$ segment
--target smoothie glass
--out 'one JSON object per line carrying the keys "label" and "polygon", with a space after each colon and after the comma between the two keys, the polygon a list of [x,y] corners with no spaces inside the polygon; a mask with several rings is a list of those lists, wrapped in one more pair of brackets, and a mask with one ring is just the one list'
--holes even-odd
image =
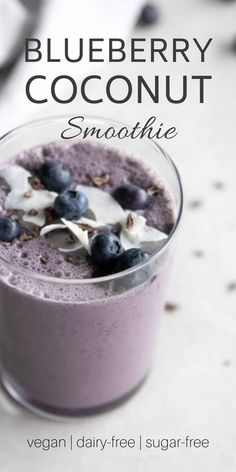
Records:
{"label": "smoothie glass", "polygon": [[[127,138],[122,140],[113,138],[107,143],[106,139],[99,139],[100,143],[117,149],[143,161],[159,175],[172,197],[176,215],[176,222],[162,248],[141,265],[117,274],[91,279],[62,279],[39,274],[20,268],[8,261],[0,254],[0,374],[2,383],[9,394],[21,404],[38,413],[53,416],[68,416],[73,417],[106,409],[125,399],[141,385],[147,375],[152,363],[157,331],[158,321],[163,307],[166,284],[169,275],[175,237],[182,213],[182,189],[178,172],[168,155],[154,142],[145,138],[135,140]],[[6,134],[0,141],[1,164],[25,149],[59,140],[62,131],[68,127],[68,117],[63,116],[39,120],[20,127]],[[84,126],[95,126],[104,130],[111,126],[119,129],[123,124],[110,120],[93,117],[85,117]],[[97,142],[96,136],[88,139]]]}

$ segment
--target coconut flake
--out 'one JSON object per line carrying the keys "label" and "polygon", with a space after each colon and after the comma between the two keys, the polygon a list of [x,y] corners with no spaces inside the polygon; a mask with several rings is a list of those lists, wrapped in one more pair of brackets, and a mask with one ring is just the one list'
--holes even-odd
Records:
{"label": "coconut flake", "polygon": [[97,221],[101,222],[100,226],[103,226],[105,224],[115,224],[121,221],[124,217],[125,212],[116,200],[108,193],[102,190],[95,187],[86,186],[82,185],[77,185],[76,190],[83,192],[87,197],[89,201],[89,208],[94,214]]}
{"label": "coconut flake", "polygon": [[43,209],[42,211],[38,211],[37,214],[35,214],[25,213],[23,216],[23,221],[31,223],[38,226],[43,227],[45,223],[46,219]]}
{"label": "coconut flake", "polygon": [[48,225],[41,229],[40,236],[44,236],[49,233],[56,230],[65,229],[69,229],[75,236],[79,240],[72,244],[68,244],[64,247],[58,247],[59,251],[67,253],[68,252],[73,252],[83,247],[89,252],[89,246],[88,231],[84,231],[77,226],[78,225],[74,223],[65,219],[61,219],[62,223]]}
{"label": "coconut flake", "polygon": [[[63,223],[58,223],[56,224],[51,224],[44,227],[40,232],[40,236],[44,236],[49,233],[56,230],[65,230],[69,228]],[[67,244],[63,247],[60,247],[57,249],[61,252],[67,253],[76,251],[82,247],[82,245],[80,241],[76,241],[75,243],[71,244]]]}
{"label": "coconut flake", "polygon": [[25,192],[31,188],[31,187],[28,180],[31,175],[31,173],[24,168],[20,166],[16,165],[10,165],[12,166],[7,166],[0,169],[0,177],[3,178],[11,189],[21,189],[23,193],[24,192]]}
{"label": "coconut flake", "polygon": [[142,232],[146,222],[146,217],[145,219],[142,215],[138,215],[137,213],[132,212],[132,215],[136,214],[135,215],[134,223],[130,228],[129,223],[129,218],[130,212],[126,210],[125,215],[126,213],[126,218],[121,222],[122,226],[122,228],[120,236],[121,242],[124,248],[125,249],[129,249],[133,247],[141,247],[141,243],[140,236]]}
{"label": "coconut flake", "polygon": [[40,232],[40,236],[44,236],[50,232],[55,230],[62,229],[66,229],[66,228],[65,224],[61,224],[57,223],[59,224],[52,224],[48,225],[43,228],[42,229]]}
{"label": "coconut flake", "polygon": [[126,212],[126,219],[122,221],[122,228],[120,236],[121,242],[124,248],[125,249],[129,249],[133,247],[144,247],[148,245],[146,243],[157,243],[162,241],[167,238],[166,234],[155,228],[146,225],[146,218],[136,213],[135,215],[135,219],[133,218],[134,223],[130,228],[129,223],[128,225],[130,212]]}
{"label": "coconut flake", "polygon": [[81,243],[78,241],[74,242],[76,243],[71,244],[66,247],[62,247],[58,248],[60,252],[67,253],[75,252],[76,251],[82,248],[83,247]]}
{"label": "coconut flake", "polygon": [[142,239],[142,243],[149,242],[158,242],[167,238],[168,237],[167,234],[153,227],[152,227],[145,225],[142,231],[141,237]]}
{"label": "coconut flake", "polygon": [[42,210],[53,205],[54,201],[57,196],[57,193],[46,190],[32,190],[31,196],[27,198],[22,191],[22,188],[18,188],[10,191],[7,196],[5,202],[5,207],[9,209],[19,210],[23,210],[27,213],[32,209],[37,211]]}
{"label": "coconut flake", "polygon": [[5,202],[5,208],[16,210],[23,210],[25,213],[22,220],[42,227],[45,223],[46,218],[43,210],[48,207],[52,206],[57,194],[46,190],[34,190],[31,186],[28,179],[31,177],[31,173],[23,167],[16,165],[7,166],[0,169],[0,175],[6,182],[11,189],[9,193],[7,194]]}
{"label": "coconut flake", "polygon": [[87,230],[83,230],[76,224],[63,218],[61,220],[65,225],[76,237],[84,248],[90,253],[90,247],[89,243],[88,232]]}
{"label": "coconut flake", "polygon": [[130,239],[126,232],[123,229],[120,234],[120,240],[123,248],[126,250],[130,249],[134,247],[140,247],[141,245],[137,243],[138,244],[134,244]]}
{"label": "coconut flake", "polygon": [[108,229],[110,228],[110,226],[106,224],[106,226],[103,222],[99,221],[96,221],[86,217],[81,217],[80,219],[75,221],[77,224],[81,224],[86,225],[93,229],[102,228],[104,227]]}

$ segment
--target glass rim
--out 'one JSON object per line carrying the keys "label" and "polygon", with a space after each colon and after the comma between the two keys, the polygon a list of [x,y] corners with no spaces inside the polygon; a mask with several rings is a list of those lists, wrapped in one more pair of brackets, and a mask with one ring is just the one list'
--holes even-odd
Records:
{"label": "glass rim", "polygon": [[[74,279],[54,277],[32,271],[26,268],[20,267],[5,258],[0,254],[0,260],[11,270],[31,279],[36,279],[44,282],[61,284],[78,285],[90,285],[124,278],[129,275],[147,267],[151,263],[160,258],[170,245],[171,242],[176,234],[182,219],[183,209],[183,189],[180,174],[175,164],[169,155],[159,144],[157,140],[144,137],[141,140],[158,149],[167,162],[174,174],[179,188],[180,198],[179,208],[174,225],[170,233],[167,237],[161,249],[157,249],[143,262],[121,272],[104,276],[82,279]],[[0,138],[0,147],[5,141],[6,143],[9,137],[19,134],[22,130],[29,128],[32,126],[45,124],[49,122],[72,118],[75,115],[69,114],[59,114],[30,121],[13,128],[9,131],[3,134]],[[101,116],[85,114],[77,115],[78,116],[82,116],[86,119],[101,122],[111,123],[129,128],[131,125],[115,119]]]}

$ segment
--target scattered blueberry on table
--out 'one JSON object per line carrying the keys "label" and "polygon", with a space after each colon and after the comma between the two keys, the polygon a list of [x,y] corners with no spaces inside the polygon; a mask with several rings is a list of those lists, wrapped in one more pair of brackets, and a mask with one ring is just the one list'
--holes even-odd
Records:
{"label": "scattered blueberry on table", "polygon": [[139,25],[146,26],[154,24],[158,21],[159,17],[159,15],[158,10],[156,6],[150,3],[147,3],[143,8],[140,14],[140,16],[138,22]]}
{"label": "scattered blueberry on table", "polygon": [[88,199],[86,195],[82,192],[73,190],[66,190],[57,196],[54,202],[54,211],[58,217],[67,219],[68,220],[77,220],[87,211],[88,207]]}

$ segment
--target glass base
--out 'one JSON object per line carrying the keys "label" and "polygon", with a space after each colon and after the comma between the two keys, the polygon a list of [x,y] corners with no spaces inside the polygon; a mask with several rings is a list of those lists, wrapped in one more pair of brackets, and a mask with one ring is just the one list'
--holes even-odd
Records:
{"label": "glass base", "polygon": [[27,398],[27,399],[20,395],[17,391],[12,385],[2,374],[0,380],[5,391],[12,399],[29,411],[40,416],[48,419],[61,421],[62,420],[71,420],[76,419],[80,417],[94,415],[107,412],[114,408],[118,407],[124,403],[128,400],[138,391],[145,381],[148,375],[148,374],[130,391],[122,397],[100,406],[86,408],[80,409],[67,409],[50,406]]}

